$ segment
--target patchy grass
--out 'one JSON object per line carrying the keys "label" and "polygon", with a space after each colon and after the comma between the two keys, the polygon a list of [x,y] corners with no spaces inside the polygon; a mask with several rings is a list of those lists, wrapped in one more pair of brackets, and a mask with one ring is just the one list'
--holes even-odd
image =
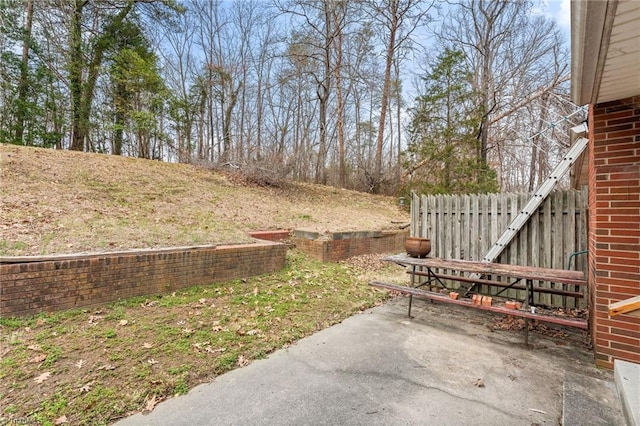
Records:
{"label": "patchy grass", "polygon": [[16,146],[0,144],[0,256],[40,255],[207,244],[250,242],[247,231],[303,228],[319,232],[397,229],[400,224],[409,222],[408,213],[400,209],[396,199],[317,185],[290,183],[276,187],[257,186],[250,181],[238,179],[232,175],[187,164],[174,164],[116,156]]}
{"label": "patchy grass", "polygon": [[352,315],[382,302],[388,293],[370,287],[366,284],[373,276],[400,281],[405,279],[400,268],[384,264],[375,256],[365,256],[338,264],[323,264],[309,259],[298,251],[289,251],[286,268],[278,273],[213,285],[194,287],[169,294],[128,299],[97,309],[68,311],[22,319],[0,318],[0,393],[1,419],[5,421],[36,421],[45,425],[64,419],[71,424],[107,424],[137,411],[152,409],[157,402],[174,395],[183,394],[197,384],[210,381],[218,375],[266,356],[276,349],[285,348],[300,338],[337,323]]}

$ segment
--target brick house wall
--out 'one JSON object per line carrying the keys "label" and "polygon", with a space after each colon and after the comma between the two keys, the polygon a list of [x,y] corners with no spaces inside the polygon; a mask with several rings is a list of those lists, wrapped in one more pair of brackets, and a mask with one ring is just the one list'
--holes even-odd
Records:
{"label": "brick house wall", "polygon": [[614,359],[640,363],[640,318],[626,314],[609,318],[608,304],[640,295],[640,96],[627,99],[592,105],[589,114],[589,273],[591,307],[591,328],[597,366],[612,368]]}
{"label": "brick house wall", "polygon": [[49,312],[82,307],[90,307],[136,296],[166,293],[179,289],[274,272],[284,268],[287,248],[284,244],[261,243],[253,244],[210,246],[67,256],[38,261],[0,264],[0,317],[13,317],[30,315],[45,311]]}

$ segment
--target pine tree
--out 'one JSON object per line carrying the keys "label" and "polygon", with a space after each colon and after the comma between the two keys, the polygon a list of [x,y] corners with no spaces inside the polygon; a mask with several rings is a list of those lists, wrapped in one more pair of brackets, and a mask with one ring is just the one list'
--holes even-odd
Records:
{"label": "pine tree", "polygon": [[411,141],[406,152],[405,167],[412,170],[412,187],[428,193],[463,193],[494,192],[498,190],[495,171],[483,165],[478,153],[478,134],[483,114],[478,94],[472,90],[470,79],[471,75],[464,67],[464,54],[460,51],[446,48],[437,58],[431,68],[431,72],[424,78],[425,94],[417,99],[416,105],[412,110]]}

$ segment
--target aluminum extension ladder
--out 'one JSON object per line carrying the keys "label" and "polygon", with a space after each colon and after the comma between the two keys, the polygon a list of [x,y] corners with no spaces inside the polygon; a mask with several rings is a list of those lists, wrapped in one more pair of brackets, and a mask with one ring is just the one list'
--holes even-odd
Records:
{"label": "aluminum extension ladder", "polygon": [[[489,263],[494,262],[528,221],[542,203],[555,187],[560,179],[564,176],[571,166],[584,151],[588,144],[588,139],[583,137],[579,137],[554,169],[549,177],[546,179],[519,213],[509,224],[503,233],[485,255],[481,261]],[[469,291],[477,284],[474,283],[465,283],[460,286],[461,295],[466,296]],[[469,278],[480,279],[480,274],[471,274]]]}

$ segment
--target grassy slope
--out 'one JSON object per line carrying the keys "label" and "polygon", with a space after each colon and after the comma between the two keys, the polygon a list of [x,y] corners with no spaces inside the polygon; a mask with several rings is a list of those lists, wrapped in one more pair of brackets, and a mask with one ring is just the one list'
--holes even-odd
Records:
{"label": "grassy slope", "polygon": [[366,194],[316,185],[291,183],[277,189],[246,185],[233,180],[220,173],[194,166],[104,155],[0,145],[0,255],[36,255],[201,244],[249,241],[246,232],[251,230],[304,228],[319,231],[377,230],[393,228],[392,221],[408,221],[407,213],[399,210],[393,198]]}

